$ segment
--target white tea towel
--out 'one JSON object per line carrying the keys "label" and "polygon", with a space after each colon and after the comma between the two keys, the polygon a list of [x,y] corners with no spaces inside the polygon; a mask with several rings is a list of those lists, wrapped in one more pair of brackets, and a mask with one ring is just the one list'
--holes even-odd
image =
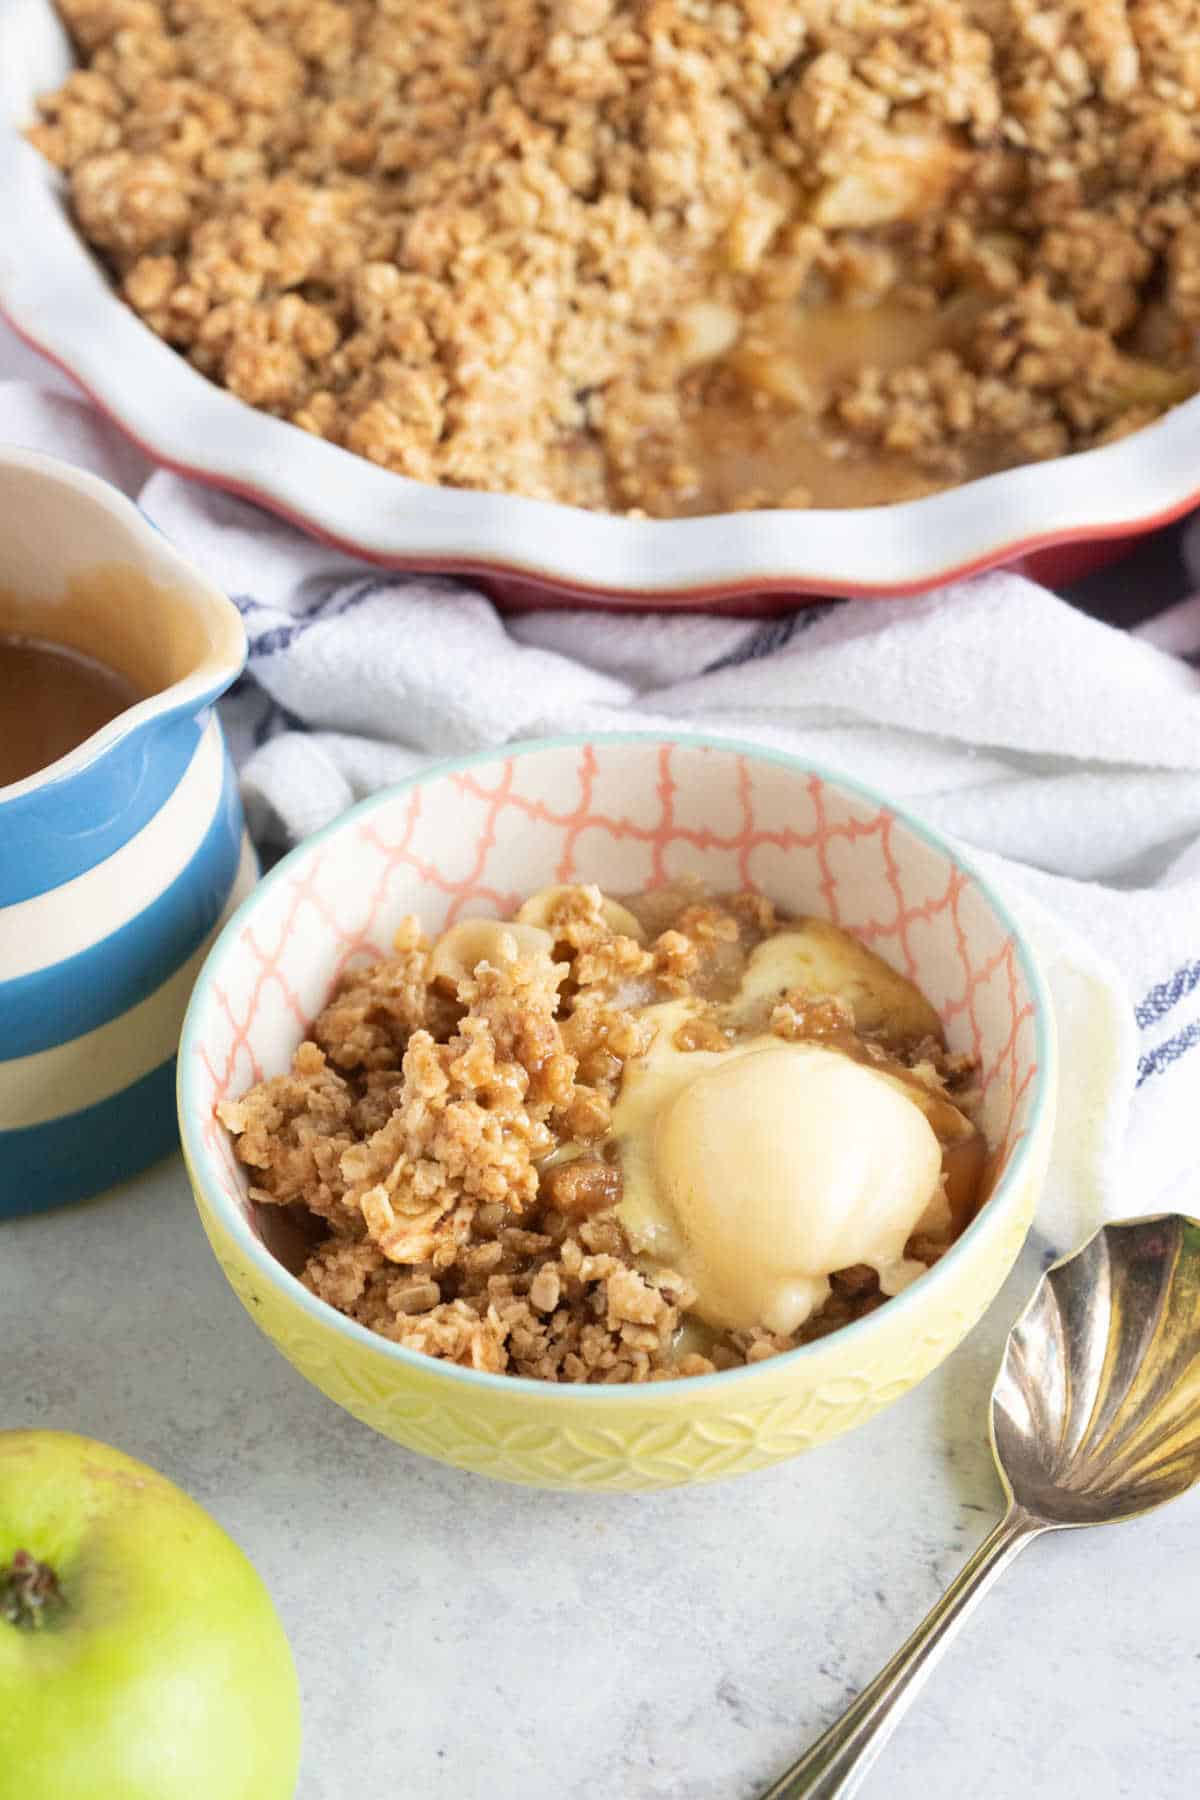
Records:
{"label": "white tea towel", "polygon": [[[467,585],[381,573],[312,541],[253,507],[144,465],[79,400],[0,383],[0,438],[58,450],[124,485],[167,536],[236,599],[251,641],[247,672],[223,708],[259,843],[281,848],[328,821],[360,796],[437,758],[540,734],[637,728],[704,729],[806,754],[880,788],[977,850],[990,876],[1015,897],[1049,966],[1059,1017],[1064,1081],[1053,1164],[1040,1225],[1054,1249],[1074,1244],[1103,1217],[1170,1208],[1200,1213],[1193,1134],[1200,1080],[1200,599],[1167,607],[1132,635],[1100,622],[1018,576],[995,573],[908,601],[826,603],[763,621],[559,611],[506,619]],[[1200,531],[1185,541],[1200,588]]]}

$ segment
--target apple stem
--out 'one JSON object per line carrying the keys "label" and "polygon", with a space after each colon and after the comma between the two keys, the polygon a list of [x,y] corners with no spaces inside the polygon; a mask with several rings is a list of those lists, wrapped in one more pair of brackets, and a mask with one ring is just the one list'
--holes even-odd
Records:
{"label": "apple stem", "polygon": [[17,1549],[8,1567],[0,1566],[0,1617],[17,1627],[36,1630],[44,1624],[48,1609],[63,1602],[63,1598],[56,1574],[50,1566],[40,1562],[27,1550]]}

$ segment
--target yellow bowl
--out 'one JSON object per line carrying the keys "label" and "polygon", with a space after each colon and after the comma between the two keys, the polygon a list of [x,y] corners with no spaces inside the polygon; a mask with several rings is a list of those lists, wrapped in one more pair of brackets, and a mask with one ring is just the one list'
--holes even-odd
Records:
{"label": "yellow bowl", "polygon": [[[220,1265],[253,1318],[306,1377],[350,1412],[400,1444],[467,1469],[528,1485],[597,1490],[644,1490],[752,1471],[834,1438],[901,1396],[952,1351],[990,1303],[1014,1262],[1033,1216],[1049,1153],[1056,1084],[1053,1021],[1045,984],[1019,927],[962,855],[931,831],[857,785],[791,757],[717,739],[624,735],[519,746],[437,768],[372,798],[302,845],[270,874],[230,922],[200,974],[180,1044],[179,1101],[182,1142],[201,1218]],[[938,1009],[952,1047],[981,1057],[984,1123],[999,1172],[983,1210],[934,1269],[873,1314],[814,1343],[754,1366],[684,1381],[609,1387],[559,1386],[461,1369],[385,1341],[313,1297],[270,1248],[273,1220],[260,1220],[214,1105],[285,1066],[337,973],[353,956],[385,954],[396,921],[413,910],[431,930],[465,912],[494,914],[555,879],[598,880],[612,892],[632,891],[694,871],[716,888],[757,887],[789,912],[830,916],[915,980]]]}

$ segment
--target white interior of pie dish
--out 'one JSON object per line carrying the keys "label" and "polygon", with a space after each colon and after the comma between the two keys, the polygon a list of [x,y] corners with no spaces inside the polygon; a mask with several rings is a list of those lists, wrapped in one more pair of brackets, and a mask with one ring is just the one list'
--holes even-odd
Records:
{"label": "white interior of pie dish", "polygon": [[71,375],[122,428],[162,463],[258,501],[344,548],[391,565],[510,575],[617,604],[647,596],[714,599],[771,590],[866,594],[914,591],[957,574],[1012,559],[1048,544],[1124,536],[1176,515],[1200,497],[1200,397],[1187,402],[1157,423],[1105,448],[995,475],[918,501],[851,511],[764,511],[668,521],[635,520],[510,496],[427,486],[394,474],[252,408],[210,383],[150,331],[120,300],[69,220],[59,175],[20,135],[36,116],[37,97],[57,87],[73,67],[72,49],[49,0],[5,0],[0,10],[0,191],[4,196],[5,230],[0,236],[0,309],[21,334]]}
{"label": "white interior of pie dish", "polygon": [[200,973],[178,1057],[181,1130],[189,1162],[213,1205],[262,1253],[260,1224],[215,1105],[284,1069],[338,976],[353,963],[387,954],[396,924],[412,911],[432,933],[464,916],[508,913],[537,888],[566,880],[593,881],[619,896],[696,874],[715,891],[757,888],[788,914],[818,913],[852,932],[920,987],[940,1014],[951,1048],[979,1056],[984,1125],[999,1173],[992,1191],[1017,1178],[1052,1086],[1050,1005],[1030,951],[1000,903],[954,851],[876,796],[790,757],[722,741],[637,735],[528,745],[447,764],[366,801],[298,848],[269,875],[231,921]]}

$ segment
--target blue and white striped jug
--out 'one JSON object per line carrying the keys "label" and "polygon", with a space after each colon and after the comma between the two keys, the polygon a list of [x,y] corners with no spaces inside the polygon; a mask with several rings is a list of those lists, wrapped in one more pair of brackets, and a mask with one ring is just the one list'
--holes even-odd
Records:
{"label": "blue and white striped jug", "polygon": [[0,449],[0,628],[85,651],[131,678],[145,697],[47,768],[0,789],[0,1219],[91,1195],[164,1155],[175,1145],[174,1061],[179,1029],[194,977],[216,931],[256,879],[232,767],[213,706],[243,667],[246,637],[232,604],[183,561],[125,497],[99,479],[41,455]]}

